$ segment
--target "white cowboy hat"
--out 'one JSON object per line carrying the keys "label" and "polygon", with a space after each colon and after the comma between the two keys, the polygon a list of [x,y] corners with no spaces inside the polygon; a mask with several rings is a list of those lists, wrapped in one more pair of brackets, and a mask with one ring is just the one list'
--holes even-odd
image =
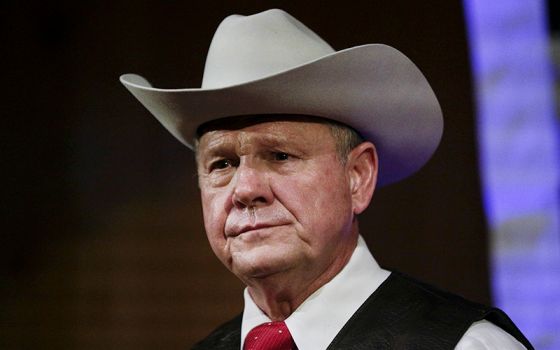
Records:
{"label": "white cowboy hat", "polygon": [[437,98],[422,73],[409,59],[396,49],[382,44],[363,45],[335,52],[326,42],[300,22],[282,10],[274,9],[250,16],[231,15],[222,21],[213,38],[208,54],[201,88],[171,89],[153,88],[145,78],[132,74],[121,75],[120,79],[127,89],[179,140],[191,149],[197,136],[197,128],[202,124],[219,118],[248,115],[289,114],[323,117],[347,124],[376,145],[380,163],[378,179],[379,185],[389,184],[409,176],[425,164],[438,146],[443,130],[442,114]]}

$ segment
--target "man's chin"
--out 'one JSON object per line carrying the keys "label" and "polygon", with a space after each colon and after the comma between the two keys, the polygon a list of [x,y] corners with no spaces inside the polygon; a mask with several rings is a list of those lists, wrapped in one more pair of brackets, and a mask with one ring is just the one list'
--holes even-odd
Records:
{"label": "man's chin", "polygon": [[232,264],[231,268],[233,273],[237,275],[241,279],[245,281],[252,280],[260,280],[267,279],[285,272],[290,269],[292,265],[286,257],[277,257],[272,254],[264,252],[257,254],[253,251],[248,253],[240,253],[232,256]]}

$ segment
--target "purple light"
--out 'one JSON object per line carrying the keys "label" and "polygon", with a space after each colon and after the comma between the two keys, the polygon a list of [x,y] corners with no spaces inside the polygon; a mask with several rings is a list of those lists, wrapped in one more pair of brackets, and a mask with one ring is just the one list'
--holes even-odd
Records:
{"label": "purple light", "polygon": [[540,0],[527,1],[507,0],[464,0],[464,4],[470,43],[472,68],[477,102],[477,116],[481,175],[485,205],[491,236],[492,287],[496,304],[507,312],[538,349],[560,349],[560,145],[558,120],[555,116],[553,71],[550,58],[544,2]]}

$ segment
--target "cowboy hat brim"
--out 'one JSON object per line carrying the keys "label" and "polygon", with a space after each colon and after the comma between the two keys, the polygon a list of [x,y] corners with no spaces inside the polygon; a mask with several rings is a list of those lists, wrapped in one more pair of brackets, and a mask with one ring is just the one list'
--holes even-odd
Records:
{"label": "cowboy hat brim", "polygon": [[227,117],[247,115],[296,114],[328,118],[351,126],[365,138],[375,144],[379,158],[378,184],[382,186],[398,181],[414,173],[427,162],[439,144],[443,129],[442,113],[437,98],[423,74],[406,56],[394,48],[380,44],[369,44],[339,51],[279,73],[260,79],[216,89],[193,88],[185,89],[160,89],[152,87],[146,79],[134,74],[126,74],[119,77],[122,83],[175,137],[192,150],[197,134],[197,128],[206,122]]}

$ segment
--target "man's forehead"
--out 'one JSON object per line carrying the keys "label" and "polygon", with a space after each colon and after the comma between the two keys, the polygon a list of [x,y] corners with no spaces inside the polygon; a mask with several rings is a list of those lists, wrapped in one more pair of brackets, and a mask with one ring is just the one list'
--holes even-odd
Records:
{"label": "man's forehead", "polygon": [[296,147],[309,149],[317,147],[328,148],[326,143],[333,142],[332,138],[328,137],[330,134],[328,124],[323,121],[319,121],[315,118],[311,119],[306,117],[300,118],[290,118],[276,117],[272,118],[267,116],[263,118],[254,118],[237,123],[231,123],[228,121],[224,121],[223,125],[214,125],[211,129],[207,129],[199,139],[197,150],[206,152],[225,147],[247,147],[251,145],[255,146],[257,145],[270,147],[291,145]]}
{"label": "man's forehead", "polygon": [[272,147],[281,145],[287,143],[290,138],[285,133],[275,132],[275,130],[270,128],[263,129],[255,128],[256,127],[263,124],[257,124],[257,125],[243,129],[237,130],[216,130],[208,132],[203,136],[199,145],[200,150],[211,151],[215,149],[220,149],[224,147],[233,147],[244,148],[250,145],[256,145]]}

